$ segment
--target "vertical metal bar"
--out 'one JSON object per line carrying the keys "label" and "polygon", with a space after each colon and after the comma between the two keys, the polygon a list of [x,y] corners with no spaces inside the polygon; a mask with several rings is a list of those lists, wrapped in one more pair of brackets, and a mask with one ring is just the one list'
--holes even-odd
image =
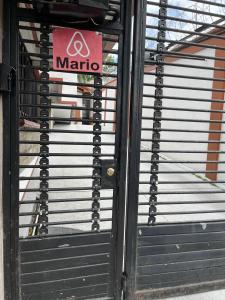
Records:
{"label": "vertical metal bar", "polygon": [[158,180],[159,163],[160,141],[160,136],[162,113],[163,85],[164,81],[164,60],[165,54],[163,54],[165,50],[165,44],[162,40],[166,39],[166,26],[167,8],[162,6],[167,4],[168,0],[160,0],[159,18],[158,25],[159,30],[158,35],[157,54],[155,59],[156,67],[155,91],[154,114],[153,120],[152,141],[152,147],[151,166],[150,187],[149,208],[149,212],[148,225],[154,225],[156,221],[157,206]]}
{"label": "vertical metal bar", "polygon": [[101,178],[101,162],[100,158],[101,154],[101,124],[102,116],[100,111],[102,107],[101,96],[102,98],[102,89],[101,91],[102,83],[102,79],[100,75],[94,75],[94,84],[95,88],[94,92],[93,111],[94,111],[93,116],[93,135],[94,133],[93,140],[93,163],[94,169],[93,169],[92,198],[93,201],[92,206],[92,223],[93,221],[92,227],[92,231],[100,232],[100,200]]}
{"label": "vertical metal bar", "polygon": [[129,128],[128,123],[129,119],[130,85],[130,76],[131,54],[132,32],[133,0],[128,1],[121,1],[121,22],[123,26],[123,31],[119,38],[118,73],[118,79],[117,77],[118,84],[116,114],[116,124],[115,155],[117,170],[117,187],[114,191],[113,202],[112,240],[112,274],[113,276],[112,281],[113,295],[115,300],[120,300],[122,293],[122,286],[121,284],[122,274],[124,270],[124,257],[125,221],[126,209],[127,167],[128,145],[128,134]]}
{"label": "vertical metal bar", "polygon": [[125,268],[127,279],[125,298],[130,300],[135,299],[136,255],[137,231],[138,202],[139,178],[140,151],[142,107],[143,85],[145,51],[145,29],[147,2],[146,0],[135,0],[134,14],[134,30],[133,53],[133,62],[131,78],[131,97],[130,120],[130,134],[129,153],[130,153],[128,169],[128,196],[127,213],[126,236],[126,245]]}
{"label": "vertical metal bar", "polygon": [[42,56],[40,63],[40,67],[41,73],[40,75],[42,83],[40,86],[40,91],[42,95],[40,99],[40,103],[41,107],[40,112],[40,128],[45,130],[45,132],[40,134],[40,179],[40,210],[39,223],[41,223],[39,230],[39,235],[44,235],[48,234],[48,228],[46,224],[48,221],[48,188],[49,186],[47,178],[49,177],[49,148],[48,144],[49,138],[49,122],[44,118],[48,118],[50,111],[48,107],[51,105],[51,101],[48,97],[49,91],[49,68],[50,68],[48,59],[44,57],[48,57],[49,53],[50,33],[50,28],[49,24],[41,24],[40,33],[40,53]]}
{"label": "vertical metal bar", "polygon": [[[19,167],[18,155],[19,151],[18,134],[18,126],[19,122],[18,118],[19,112],[16,77],[14,78],[12,84],[12,93],[3,95],[3,153],[3,221],[4,231],[4,276],[5,300],[19,300],[19,265],[18,248],[19,232],[18,227],[19,217],[19,182],[18,178],[19,170],[18,165]],[[16,0],[9,1],[5,0],[3,12],[4,14],[3,39],[3,62],[16,68],[18,55],[18,31],[16,11]]]}

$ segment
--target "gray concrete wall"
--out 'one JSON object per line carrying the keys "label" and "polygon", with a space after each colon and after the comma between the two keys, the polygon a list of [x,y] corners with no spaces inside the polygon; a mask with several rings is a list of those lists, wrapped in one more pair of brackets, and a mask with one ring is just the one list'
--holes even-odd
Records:
{"label": "gray concrete wall", "polygon": [[[2,132],[3,123],[2,112],[2,99],[0,95],[0,299],[4,300],[4,285],[3,266],[3,220],[2,201],[2,143],[3,139]],[[2,22],[3,16],[2,12],[3,10],[2,5],[3,7],[3,0],[0,0],[0,63],[2,60],[2,41],[3,33],[2,26],[3,28]]]}

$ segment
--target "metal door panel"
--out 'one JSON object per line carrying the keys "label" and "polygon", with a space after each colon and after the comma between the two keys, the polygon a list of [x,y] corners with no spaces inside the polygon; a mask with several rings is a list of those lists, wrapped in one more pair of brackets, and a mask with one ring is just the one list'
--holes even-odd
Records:
{"label": "metal door panel", "polygon": [[[90,24],[68,24],[65,20],[37,15],[32,6],[32,1],[13,1],[5,8],[8,13],[15,16],[13,26],[7,26],[11,43],[5,46],[13,59],[13,63],[17,70],[17,86],[13,87],[9,111],[16,114],[16,122],[8,121],[13,133],[10,138],[11,153],[5,153],[5,158],[15,162],[16,169],[12,177],[20,191],[12,187],[19,212],[14,209],[16,224],[12,239],[19,248],[18,253],[13,253],[18,263],[17,268],[12,258],[8,257],[12,272],[10,276],[11,287],[7,290],[10,299],[18,300],[17,291],[20,291],[20,299],[80,299],[98,298],[109,299],[120,299],[122,290],[121,284],[123,253],[123,231],[125,204],[125,182],[127,146],[128,115],[129,73],[130,57],[127,53],[131,46],[131,4],[124,1],[112,1],[121,16],[113,25],[91,27]],[[102,75],[88,75],[72,72],[57,72],[52,69],[52,31],[55,26],[72,27],[101,32],[103,36],[103,58],[104,70]],[[106,170],[110,167],[115,169],[114,180],[103,178],[109,176]],[[15,284],[15,295],[11,288]],[[84,105],[84,101],[89,101],[89,105]]]}
{"label": "metal door panel", "polygon": [[137,1],[135,10],[138,16],[134,22],[134,48],[131,117],[128,198],[126,267],[127,282],[125,298],[130,299],[149,299],[191,293],[212,288],[214,282],[215,287],[225,279],[224,264],[224,165],[223,155],[224,115],[224,40],[223,29],[224,3],[207,2],[208,7],[203,1],[186,1],[176,2],[172,0],[146,1]]}
{"label": "metal door panel", "polygon": [[[52,31],[54,26],[74,27],[63,19],[58,20],[51,16],[47,19],[35,13],[31,1],[20,1],[17,7],[12,1],[11,13],[15,21],[10,30],[11,49],[7,44],[13,66],[17,67],[17,79],[10,97],[11,102],[5,103],[5,143],[5,190],[11,207],[6,207],[6,227],[14,226],[10,232],[12,253],[7,260],[13,271],[6,281],[15,286],[15,295],[8,286],[9,299],[18,300],[17,292],[20,288],[21,300],[36,299],[117,299],[147,299],[204,290],[214,287],[221,287],[225,277],[224,172],[224,63],[224,4],[193,1],[178,3],[173,0],[109,1],[120,10],[120,19],[116,23],[92,28],[89,24],[80,24],[79,29],[100,31],[103,35],[103,74],[84,76],[84,74],[56,72],[52,69]],[[133,51],[131,56],[131,35],[133,35]]]}

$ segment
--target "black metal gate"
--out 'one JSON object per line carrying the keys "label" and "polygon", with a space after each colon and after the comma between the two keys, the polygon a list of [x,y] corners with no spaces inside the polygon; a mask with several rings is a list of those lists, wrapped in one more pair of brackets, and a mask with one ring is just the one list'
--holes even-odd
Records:
{"label": "black metal gate", "polygon": [[134,26],[134,62],[133,69],[134,87],[132,97],[131,144],[129,162],[129,171],[128,204],[126,245],[127,299],[147,299],[162,298],[176,294],[183,294],[225,286],[224,243],[225,238],[224,173],[224,116],[225,68],[224,1],[183,1],[163,0],[149,1],[137,1],[135,11],[138,17]]}
{"label": "black metal gate", "polygon": [[[121,297],[121,280],[123,269],[123,248],[127,149],[126,134],[128,126],[128,97],[129,75],[131,38],[131,2],[109,1],[119,18],[114,22],[98,26],[93,18],[85,22],[69,23],[62,18],[52,18],[44,13],[46,1],[13,1],[5,3],[7,26],[5,59],[17,70],[16,82],[12,82],[11,102],[5,102],[5,118],[9,127],[4,144],[11,148],[5,149],[5,160],[12,162],[4,169],[11,169],[11,176],[5,175],[5,194],[8,192],[12,213],[10,223],[11,244],[7,249],[11,248],[7,263],[11,264],[11,271],[6,281],[7,299],[46,299],[109,299]],[[53,49],[52,33],[55,26],[93,30],[103,35],[103,74],[54,71],[52,64]],[[38,14],[33,5],[36,2],[43,6],[43,14]],[[10,145],[8,138],[10,132]]]}
{"label": "black metal gate", "polygon": [[[7,33],[5,39],[4,62],[16,68],[17,77],[12,79],[12,92],[4,95],[4,155],[5,159],[4,174],[6,253],[6,299],[14,300],[43,299],[146,299],[224,286],[225,272],[225,217],[224,184],[225,142],[224,133],[225,60],[224,1],[176,0],[165,0],[109,1],[119,13],[119,20],[110,24],[98,25],[92,20],[88,23],[70,23],[66,20],[36,13],[32,0],[14,1],[5,3]],[[55,26],[91,30],[103,34],[103,74],[88,74],[53,70],[52,61],[53,52],[52,33]],[[46,1],[35,1],[45,5]]]}

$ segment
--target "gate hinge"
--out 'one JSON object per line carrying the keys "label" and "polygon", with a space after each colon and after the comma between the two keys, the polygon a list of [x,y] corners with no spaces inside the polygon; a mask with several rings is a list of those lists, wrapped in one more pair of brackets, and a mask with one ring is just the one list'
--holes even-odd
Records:
{"label": "gate hinge", "polygon": [[126,292],[127,284],[127,277],[126,273],[123,273],[121,279],[121,288],[122,292],[126,293],[124,292]]}
{"label": "gate hinge", "polygon": [[2,63],[0,63],[0,93],[4,92],[8,92],[7,93],[11,92],[11,82],[13,75],[15,72],[15,68],[12,67],[12,66]]}

